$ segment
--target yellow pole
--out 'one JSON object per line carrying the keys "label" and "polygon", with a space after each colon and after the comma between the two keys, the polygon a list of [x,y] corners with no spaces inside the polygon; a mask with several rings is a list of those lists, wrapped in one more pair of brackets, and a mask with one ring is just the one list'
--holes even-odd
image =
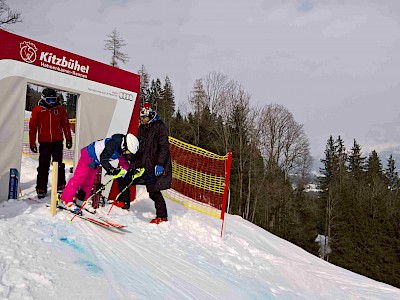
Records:
{"label": "yellow pole", "polygon": [[55,216],[56,215],[57,197],[57,191],[58,173],[58,162],[53,162],[52,173],[52,182],[51,201],[50,212],[52,216]]}

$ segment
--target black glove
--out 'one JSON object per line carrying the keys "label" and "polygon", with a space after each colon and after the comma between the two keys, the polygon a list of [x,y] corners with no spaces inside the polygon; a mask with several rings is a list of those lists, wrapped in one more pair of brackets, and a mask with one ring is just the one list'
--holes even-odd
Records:
{"label": "black glove", "polygon": [[131,178],[133,175],[134,177],[134,175],[136,171],[134,168],[130,168],[127,172],[126,177]]}
{"label": "black glove", "polygon": [[30,148],[33,153],[37,153],[38,151],[37,152],[37,148],[36,144],[32,144],[31,146],[30,144]]}
{"label": "black glove", "polygon": [[107,171],[107,175],[109,175],[113,176],[118,175],[121,169],[120,168],[116,168],[112,167]]}
{"label": "black glove", "polygon": [[109,175],[113,176],[114,178],[125,177],[127,173],[127,172],[124,168],[120,167],[117,168],[111,167],[107,173]]}
{"label": "black glove", "polygon": [[72,147],[72,141],[68,140],[70,141],[66,141],[66,147],[67,149],[71,149]]}

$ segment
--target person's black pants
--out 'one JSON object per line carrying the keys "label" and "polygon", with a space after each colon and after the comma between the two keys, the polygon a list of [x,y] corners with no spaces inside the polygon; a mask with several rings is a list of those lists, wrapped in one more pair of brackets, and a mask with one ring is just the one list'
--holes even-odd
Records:
{"label": "person's black pants", "polygon": [[[119,188],[119,192],[122,192],[123,189],[129,185],[129,186],[136,185],[145,185],[149,183],[149,182],[153,183],[155,181],[150,181],[148,177],[147,172],[145,172],[142,176],[137,178],[132,181],[132,177],[134,174],[133,172],[129,177],[128,175],[124,177],[117,178],[118,188]],[[118,201],[124,202],[126,203],[130,203],[130,189],[128,188],[119,196]]]}
{"label": "person's black pants", "polygon": [[130,203],[130,188],[126,188],[131,182],[132,177],[126,176],[124,177],[117,178],[117,182],[119,190],[119,192],[123,192],[121,191],[125,188],[127,189],[119,196],[118,201],[120,201],[126,203]]}
{"label": "person's black pants", "polygon": [[168,217],[166,204],[162,194],[161,191],[157,191],[155,192],[149,192],[149,197],[154,201],[155,205],[156,213],[156,217],[161,218],[166,218]]}
{"label": "person's black pants", "polygon": [[65,166],[62,162],[63,158],[63,141],[57,141],[59,142],[40,143],[39,148],[39,165],[37,169],[38,172],[36,190],[42,190],[47,192],[48,177],[51,160],[51,158],[54,162],[58,162],[58,181],[57,188],[60,187],[65,186],[66,182],[65,175]]}
{"label": "person's black pants", "polygon": [[[166,204],[162,194],[159,190],[155,192],[149,192],[149,197],[154,201],[155,205],[156,213],[156,217],[161,218],[167,218],[168,216]],[[146,184],[147,186],[149,182],[154,182],[154,179],[150,178],[146,171],[142,176],[136,179],[132,183],[132,177],[130,176],[121,177],[117,179],[118,186],[120,193],[128,184],[135,185],[141,185]],[[119,197],[118,200],[119,201],[127,203],[130,203],[130,192],[128,187]]]}

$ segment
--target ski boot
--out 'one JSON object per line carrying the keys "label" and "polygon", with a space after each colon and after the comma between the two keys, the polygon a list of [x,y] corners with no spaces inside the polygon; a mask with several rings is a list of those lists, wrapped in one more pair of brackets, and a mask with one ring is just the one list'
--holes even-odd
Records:
{"label": "ski boot", "polygon": [[57,208],[58,207],[67,210],[68,210],[75,214],[78,214],[78,210],[80,215],[82,215],[82,212],[80,211],[79,210],[81,209],[77,206],[76,206],[74,202],[66,202],[60,199],[58,194]]}
{"label": "ski boot", "polygon": [[167,222],[168,221],[167,217],[163,217],[161,218],[157,217],[153,219],[149,222],[152,224],[159,224],[163,222]]}
{"label": "ski boot", "polygon": [[42,189],[37,189],[36,192],[37,190],[37,195],[39,199],[45,198],[47,194],[47,191],[46,191]]}
{"label": "ski boot", "polygon": [[129,202],[117,201],[113,204],[116,206],[120,208],[125,210],[129,210],[130,206],[130,203]]}

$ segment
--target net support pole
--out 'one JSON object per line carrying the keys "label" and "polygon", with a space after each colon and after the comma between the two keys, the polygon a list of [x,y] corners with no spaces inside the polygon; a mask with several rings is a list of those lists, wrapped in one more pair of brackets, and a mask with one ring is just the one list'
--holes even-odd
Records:
{"label": "net support pole", "polygon": [[56,214],[57,196],[57,191],[58,173],[58,162],[53,162],[52,171],[52,184],[51,199],[50,214],[53,216],[57,215]]}
{"label": "net support pole", "polygon": [[232,152],[228,152],[227,157],[227,159],[225,165],[225,177],[224,190],[222,206],[221,211],[221,217],[220,217],[222,221],[221,230],[221,238],[223,234],[223,233],[225,218],[225,213],[227,206],[229,187],[230,176],[232,157]]}
{"label": "net support pole", "polygon": [[[225,221],[226,216],[224,216],[224,220],[222,222],[221,233],[221,237],[222,239],[225,231],[226,226]],[[228,197],[228,202],[227,211],[229,211],[230,203],[230,192],[229,190]]]}

